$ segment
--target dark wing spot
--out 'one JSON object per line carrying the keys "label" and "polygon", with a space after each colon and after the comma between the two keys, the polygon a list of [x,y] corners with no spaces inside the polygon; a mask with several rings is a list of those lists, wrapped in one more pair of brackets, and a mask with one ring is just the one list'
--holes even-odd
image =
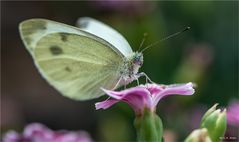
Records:
{"label": "dark wing spot", "polygon": [[60,33],[61,40],[64,42],[68,41],[67,40],[67,35],[63,33]]}
{"label": "dark wing spot", "polygon": [[63,53],[63,50],[58,46],[54,45],[49,48],[52,55],[59,55]]}
{"label": "dark wing spot", "polygon": [[69,69],[68,65],[66,68],[65,66],[65,70],[68,72],[71,72],[72,71],[70,67]]}

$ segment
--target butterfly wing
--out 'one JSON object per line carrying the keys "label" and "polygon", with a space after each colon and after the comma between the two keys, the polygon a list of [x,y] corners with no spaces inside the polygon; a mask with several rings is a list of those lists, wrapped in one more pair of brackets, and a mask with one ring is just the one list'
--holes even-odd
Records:
{"label": "butterfly wing", "polygon": [[109,42],[116,48],[126,57],[130,56],[133,52],[129,44],[125,38],[118,32],[109,26],[99,21],[92,18],[86,17],[81,17],[83,18],[79,18],[77,22],[77,26],[81,29],[88,32],[93,34],[107,41],[111,41]]}
{"label": "butterfly wing", "polygon": [[111,89],[114,87],[120,78],[119,68],[122,64],[122,59],[117,53],[112,51],[110,48],[99,42],[91,39],[87,37],[71,34],[64,34],[69,42],[65,42],[61,40],[61,33],[55,33],[45,36],[39,40],[34,51],[35,62],[43,76],[48,80],[51,85],[52,85],[64,95],[71,98],[81,100],[95,98],[104,94],[100,89],[100,87]]}
{"label": "butterfly wing", "polygon": [[[113,89],[120,79],[120,69],[123,64],[123,59],[119,51],[112,49],[110,44],[99,38],[87,33],[63,24],[59,24],[56,22],[39,19],[41,20],[34,20],[29,22],[21,24],[20,27],[21,36],[27,48],[33,57],[34,61],[40,72],[47,81],[65,96],[77,100],[84,100],[98,97],[104,94],[100,89],[100,87],[109,89]],[[42,23],[42,21],[46,21],[46,23]]]}
{"label": "butterfly wing", "polygon": [[[32,54],[37,43],[41,38],[49,34],[54,33],[60,33],[58,32],[66,33],[70,33],[79,35],[86,36],[90,38],[94,39],[110,47],[121,56],[123,57],[123,55],[117,48],[113,47],[113,45],[101,38],[95,35],[88,32],[82,30],[76,27],[75,27],[61,23],[45,19],[35,18],[36,19],[32,19],[26,20],[20,23],[19,27],[21,39],[23,40],[25,46],[31,54]],[[64,34],[62,34],[61,39],[64,40]]]}

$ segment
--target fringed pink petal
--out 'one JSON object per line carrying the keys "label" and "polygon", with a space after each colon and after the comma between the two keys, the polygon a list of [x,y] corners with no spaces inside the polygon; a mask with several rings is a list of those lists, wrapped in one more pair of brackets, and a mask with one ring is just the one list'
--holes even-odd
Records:
{"label": "fringed pink petal", "polygon": [[96,109],[106,109],[108,108],[119,101],[122,101],[127,103],[133,108],[136,113],[140,113],[140,111],[144,109],[146,107],[151,108],[152,104],[152,99],[151,101],[150,93],[146,88],[141,86],[136,86],[138,87],[135,87],[121,91],[114,91],[103,89],[102,90],[109,96],[113,98],[105,101],[96,103],[95,105]]}
{"label": "fringed pink petal", "polygon": [[160,93],[155,96],[153,104],[155,107],[161,99],[166,96],[178,94],[176,95],[190,95],[194,94],[195,90],[193,88],[193,83],[189,82],[191,83],[183,84],[177,84],[165,86],[165,87]]}
{"label": "fringed pink petal", "polygon": [[107,95],[113,98],[118,100],[122,99],[122,98],[125,93],[122,91],[115,91],[109,90],[102,88],[101,88]]}
{"label": "fringed pink petal", "polygon": [[165,85],[151,84],[146,84],[145,86],[149,91],[152,96],[159,94],[163,89],[164,91]]}
{"label": "fringed pink petal", "polygon": [[136,88],[135,86],[136,89],[129,90],[125,96],[122,100],[130,105],[138,115],[140,113],[145,109],[143,108],[147,108],[151,109],[152,107],[152,100],[150,96],[150,92],[146,89],[141,87]]}
{"label": "fringed pink petal", "polygon": [[141,85],[121,91],[114,91],[103,89],[102,89],[106,94],[112,98],[105,101],[96,103],[95,105],[96,109],[106,109],[110,107],[114,104],[120,101],[126,102],[127,103],[133,108],[137,115],[138,114],[142,112],[143,112],[145,108],[147,108],[153,111],[154,111],[156,106],[160,99],[164,97],[165,96],[176,94],[185,95],[192,95],[194,92],[193,85],[192,83],[189,83],[185,84],[165,85],[151,84]]}
{"label": "fringed pink petal", "polygon": [[96,110],[101,109],[106,109],[110,107],[116,103],[120,101],[119,100],[113,99],[109,99],[101,102],[96,103],[95,106]]}

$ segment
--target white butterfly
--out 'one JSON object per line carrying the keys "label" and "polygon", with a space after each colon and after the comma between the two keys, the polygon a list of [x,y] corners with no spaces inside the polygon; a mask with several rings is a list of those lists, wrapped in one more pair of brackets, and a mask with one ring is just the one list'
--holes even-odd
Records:
{"label": "white butterfly", "polygon": [[79,28],[45,19],[32,19],[21,22],[19,28],[21,37],[26,47],[32,56],[35,64],[44,78],[53,86],[65,96],[77,100],[85,100],[99,97],[104,94],[100,88],[102,87],[106,89],[114,89],[138,79],[141,76],[146,74],[137,72],[143,63],[143,54],[139,52],[133,52],[129,44],[122,35],[115,30],[99,21],[88,17],[84,17],[79,19],[77,23]]}

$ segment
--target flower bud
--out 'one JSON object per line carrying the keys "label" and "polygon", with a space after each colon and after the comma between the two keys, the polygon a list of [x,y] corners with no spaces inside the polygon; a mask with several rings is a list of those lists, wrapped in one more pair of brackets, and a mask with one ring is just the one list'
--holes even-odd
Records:
{"label": "flower bud", "polygon": [[209,137],[208,130],[205,128],[201,128],[203,129],[197,129],[192,132],[191,133],[186,139],[185,142],[212,142],[211,138]]}
{"label": "flower bud", "polygon": [[202,118],[200,126],[202,128],[206,128],[208,131],[208,133],[213,142],[219,142],[224,135],[226,130],[226,109],[223,110],[223,111],[220,109],[216,109],[216,108],[218,104],[216,104],[208,110],[204,115]]}

